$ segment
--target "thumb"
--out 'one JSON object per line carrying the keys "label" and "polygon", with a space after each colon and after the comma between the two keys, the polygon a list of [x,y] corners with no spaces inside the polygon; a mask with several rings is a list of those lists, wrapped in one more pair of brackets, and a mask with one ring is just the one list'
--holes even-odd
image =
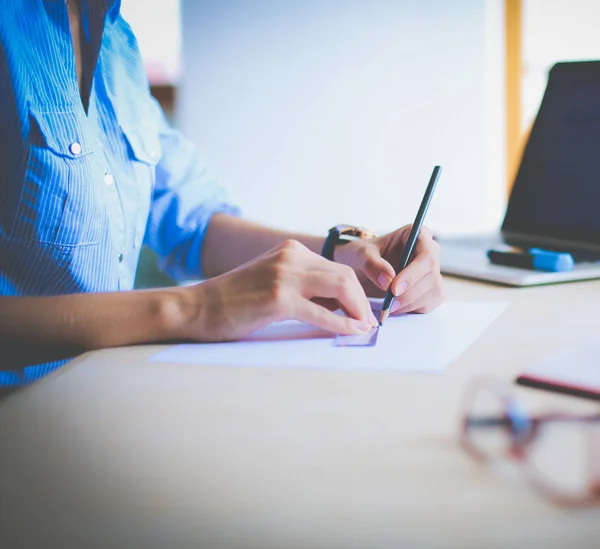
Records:
{"label": "thumb", "polygon": [[384,291],[387,291],[390,286],[395,275],[395,271],[391,264],[383,258],[381,256],[378,249],[374,246],[365,247],[363,258],[362,270],[371,282]]}

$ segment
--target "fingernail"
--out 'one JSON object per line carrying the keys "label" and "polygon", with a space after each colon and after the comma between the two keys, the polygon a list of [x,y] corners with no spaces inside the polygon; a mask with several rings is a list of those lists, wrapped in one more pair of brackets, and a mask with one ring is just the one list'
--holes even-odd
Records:
{"label": "fingernail", "polygon": [[408,282],[402,282],[398,284],[397,284],[394,290],[394,294],[396,297],[402,295],[406,290],[408,286]]}
{"label": "fingernail", "polygon": [[390,310],[391,313],[397,312],[398,310],[402,308],[402,303],[401,303],[398,301],[394,301],[394,302]]}
{"label": "fingernail", "polygon": [[365,332],[369,332],[372,328],[372,326],[368,323],[360,321],[357,321],[357,326],[360,331]]}
{"label": "fingernail", "polygon": [[372,311],[370,313],[371,326],[374,327],[378,326],[379,324],[379,322]]}
{"label": "fingernail", "polygon": [[380,286],[381,289],[386,290],[388,289],[392,281],[392,278],[388,275],[387,274],[382,272],[378,277],[378,282]]}

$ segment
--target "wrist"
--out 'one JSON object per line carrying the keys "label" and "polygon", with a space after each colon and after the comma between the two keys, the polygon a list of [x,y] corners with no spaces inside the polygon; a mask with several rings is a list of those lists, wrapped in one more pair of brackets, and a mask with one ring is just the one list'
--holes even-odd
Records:
{"label": "wrist", "polygon": [[200,308],[198,301],[194,296],[188,287],[175,287],[158,291],[156,298],[155,310],[156,320],[156,324],[158,332],[158,340],[172,341],[186,339],[190,337],[190,327],[198,316]]}
{"label": "wrist", "polygon": [[349,256],[353,253],[353,249],[357,245],[351,242],[349,243],[344,243],[344,245],[336,245],[333,252],[333,261],[340,264],[350,265]]}

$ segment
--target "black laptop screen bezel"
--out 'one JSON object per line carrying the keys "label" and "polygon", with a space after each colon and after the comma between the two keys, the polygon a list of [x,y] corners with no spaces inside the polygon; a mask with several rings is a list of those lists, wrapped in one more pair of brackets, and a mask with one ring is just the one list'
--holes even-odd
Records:
{"label": "black laptop screen bezel", "polygon": [[[523,235],[561,241],[568,241],[595,246],[600,246],[600,231],[588,230],[572,227],[559,227],[548,225],[533,224],[530,220],[517,218],[513,213],[517,208],[518,192],[520,186],[526,184],[523,180],[525,176],[524,166],[530,159],[535,141],[543,129],[539,128],[544,124],[543,117],[558,115],[554,113],[548,114],[547,102],[558,80],[563,78],[567,73],[572,75],[574,70],[583,73],[593,71],[597,74],[600,74],[600,61],[581,61],[579,62],[563,62],[555,64],[551,69],[549,73],[548,83],[537,115],[535,119],[525,146],[520,164],[513,184],[501,230],[502,234]],[[600,203],[597,211],[600,218]],[[598,96],[600,101],[600,88]]]}

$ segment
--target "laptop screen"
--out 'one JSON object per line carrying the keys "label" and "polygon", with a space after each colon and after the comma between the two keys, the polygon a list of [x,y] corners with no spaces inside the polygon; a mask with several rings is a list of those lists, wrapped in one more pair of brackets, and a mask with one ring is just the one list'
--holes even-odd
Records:
{"label": "laptop screen", "polygon": [[558,63],[550,71],[547,88],[527,142],[511,195],[502,227],[503,231],[571,240],[600,245],[600,61],[586,62]]}

